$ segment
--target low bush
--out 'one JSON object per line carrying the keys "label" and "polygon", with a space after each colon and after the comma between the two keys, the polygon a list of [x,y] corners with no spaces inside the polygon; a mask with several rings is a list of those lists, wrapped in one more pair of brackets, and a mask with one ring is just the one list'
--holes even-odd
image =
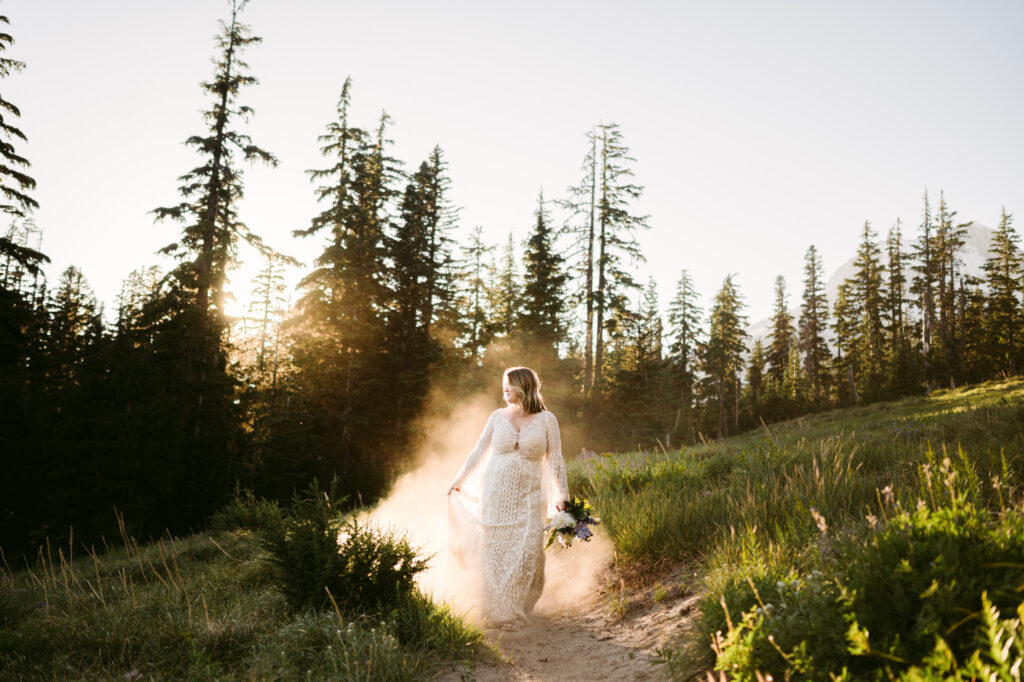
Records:
{"label": "low bush", "polygon": [[251,490],[236,488],[233,500],[220,509],[211,518],[209,527],[216,532],[225,532],[244,529],[253,530],[258,530],[269,527],[280,519],[281,509],[276,502],[256,497]]}
{"label": "low bush", "polygon": [[717,668],[737,680],[755,680],[758,674],[771,674],[777,679],[888,679],[894,676],[937,675],[945,677],[962,670],[1014,664],[1007,655],[1022,644],[1017,614],[1024,608],[1024,517],[1019,508],[988,509],[977,504],[980,489],[965,456],[957,467],[947,458],[933,470],[931,463],[921,466],[922,497],[912,509],[902,509],[897,501],[889,504],[888,519],[872,519],[874,528],[832,539],[826,529],[818,543],[828,546],[819,570],[800,578],[765,575],[749,580],[745,593],[737,583],[726,585],[720,594],[729,611],[706,612],[704,626],[709,633],[727,619],[725,634],[716,638]]}
{"label": "low bush", "polygon": [[348,614],[382,614],[399,607],[413,593],[415,575],[427,568],[427,559],[420,558],[404,536],[376,529],[360,522],[353,516],[344,517],[338,509],[344,500],[333,500],[333,483],[331,492],[320,491],[315,482],[304,495],[296,495],[290,508],[276,518],[260,532],[260,541],[276,571],[276,584],[292,609],[337,607]]}

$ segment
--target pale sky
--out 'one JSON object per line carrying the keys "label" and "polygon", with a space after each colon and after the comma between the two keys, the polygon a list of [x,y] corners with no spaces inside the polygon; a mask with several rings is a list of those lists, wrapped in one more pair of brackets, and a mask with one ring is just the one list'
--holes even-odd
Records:
{"label": "pale sky", "polygon": [[[1002,207],[1024,216],[1024,4],[1018,1],[688,2],[549,0],[545,2],[252,0],[242,17],[264,41],[244,55],[260,83],[240,96],[257,113],[243,131],[280,159],[280,167],[248,169],[241,218],[270,244],[308,263],[323,250],[321,237],[296,240],[289,235],[320,211],[304,170],[326,166],[315,139],[333,117],[341,83],[352,75],[354,123],[373,128],[382,109],[395,118],[393,153],[413,171],[437,142],[449,161],[453,203],[462,207],[460,241],[481,224],[490,243],[528,236],[538,188],[554,200],[579,178],[588,128],[601,121],[619,123],[645,194],[634,210],[650,215],[651,230],[640,237],[648,262],[636,268],[638,280],[656,277],[664,309],[684,267],[707,302],[729,272],[735,272],[752,322],[769,315],[775,275],[786,276],[792,306],[800,295],[803,254],[812,242],[823,254],[827,277],[854,253],[861,225],[869,219],[881,235],[900,217],[909,236],[916,236],[922,193],[943,191],[959,218],[995,227]],[[143,265],[171,263],[153,253],[179,235],[177,224],[154,224],[149,210],[178,203],[177,178],[200,163],[182,141],[203,131],[198,111],[208,106],[198,83],[211,77],[217,21],[228,16],[227,0],[2,0],[16,44],[4,55],[24,61],[27,69],[1,82],[4,97],[22,109],[19,125],[30,140],[15,147],[31,161],[51,283],[67,265],[78,265],[108,310],[128,271]],[[251,271],[235,274],[231,288],[246,296]]]}

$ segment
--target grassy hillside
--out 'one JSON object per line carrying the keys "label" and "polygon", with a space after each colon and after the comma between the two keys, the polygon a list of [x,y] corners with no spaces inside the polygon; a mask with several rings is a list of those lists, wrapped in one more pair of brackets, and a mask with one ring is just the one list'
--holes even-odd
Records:
{"label": "grassy hillside", "polygon": [[[1024,381],[1017,380],[935,393],[927,397],[842,410],[763,427],[755,432],[670,453],[638,453],[594,458],[571,466],[571,487],[589,497],[599,511],[621,557],[631,562],[684,561],[697,565],[706,591],[699,631],[693,634],[691,646],[664,652],[671,672],[682,678],[715,665],[741,679],[754,679],[756,671],[809,679],[828,679],[827,673],[867,678],[903,674],[920,662],[919,652],[906,649],[916,626],[929,655],[937,637],[950,644],[959,670],[970,653],[955,638],[978,639],[975,626],[982,621],[982,591],[1000,603],[999,617],[1012,619],[1016,605],[1024,601],[1024,532],[1020,531],[1022,482],[1024,478]],[[907,632],[893,631],[891,640],[856,642],[856,631],[873,614],[857,600],[869,591],[881,602],[906,599]],[[889,589],[914,590],[914,585],[896,587],[901,571],[933,579],[914,594],[890,594]],[[855,575],[851,567],[869,565],[884,550],[894,566],[868,577]],[[802,644],[842,660],[827,671],[798,650]],[[810,637],[786,620],[813,625],[827,641]],[[919,540],[896,547],[892,543],[917,535]],[[930,556],[923,566],[915,564],[915,553]],[[962,526],[977,527],[978,533],[961,532]],[[717,653],[709,645],[718,630]],[[947,603],[935,606],[943,589]],[[780,599],[790,609],[779,616]],[[992,553],[981,551],[991,539]],[[816,591],[819,604],[808,602]],[[1021,631],[1010,623],[1006,631]]]}
{"label": "grassy hillside", "polygon": [[265,679],[420,680],[448,661],[471,661],[488,655],[480,634],[417,594],[385,615],[361,616],[332,609],[292,609],[275,585],[275,571],[250,531],[242,530],[165,539],[143,547],[127,537],[125,548],[89,555],[82,546],[45,547],[36,565],[16,571],[5,564],[0,589],[0,679],[86,679]]}

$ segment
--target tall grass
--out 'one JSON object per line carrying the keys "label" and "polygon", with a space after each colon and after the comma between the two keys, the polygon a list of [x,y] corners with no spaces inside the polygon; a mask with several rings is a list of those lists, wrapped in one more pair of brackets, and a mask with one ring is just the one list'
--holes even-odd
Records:
{"label": "tall grass", "polygon": [[888,486],[904,502],[914,501],[917,466],[930,450],[955,456],[961,446],[970,452],[982,482],[1005,471],[1024,472],[1024,381],[1014,380],[967,390],[939,392],[927,398],[841,410],[765,427],[756,432],[671,453],[633,453],[615,457],[608,455],[574,463],[570,468],[571,488],[580,491],[595,504],[621,557],[631,561],[702,560],[737,533],[754,532],[761,541],[802,548],[816,533],[816,524],[810,512],[812,508],[834,526],[861,522],[867,514],[878,513],[879,491]]}
{"label": "tall grass", "polygon": [[482,636],[446,609],[417,594],[392,611],[375,617],[349,617],[333,610],[291,610],[273,584],[274,573],[250,531],[242,530],[179,538],[165,537],[145,547],[125,534],[123,547],[103,553],[87,548],[43,546],[35,561],[17,570],[4,562],[0,575],[0,670],[4,679],[135,679],[278,679],[417,680],[432,675],[443,662],[473,660],[487,655]]}
{"label": "tall grass", "polygon": [[[697,675],[732,656],[750,661],[781,660],[764,613],[758,614],[759,602],[778,598],[780,586],[804,585],[800,600],[792,596],[787,617],[825,634],[814,645],[842,653],[855,644],[848,639],[849,618],[871,619],[865,610],[839,619],[837,586],[851,579],[834,563],[841,546],[857,561],[871,561],[870,549],[863,549],[864,538],[889,524],[894,509],[914,510],[920,502],[941,514],[944,502],[935,498],[940,470],[956,470],[956,489],[969,498],[983,520],[1021,513],[1021,483],[1024,479],[1024,382],[1018,379],[934,394],[927,397],[842,410],[763,427],[758,431],[676,452],[643,452],[593,458],[570,466],[571,487],[591,498],[623,561],[641,564],[666,560],[691,562],[699,567],[705,594],[697,626],[687,641],[662,651],[668,670],[680,679]],[[788,663],[775,672],[804,679],[828,678],[821,670],[800,671]],[[1008,628],[1019,628],[1005,609],[989,619]],[[978,610],[994,596],[970,593],[971,603]],[[734,639],[714,640],[717,631],[736,633]],[[740,618],[751,619],[745,630],[738,629]],[[1003,534],[1013,534],[1020,525],[1013,522]],[[912,599],[907,613],[921,605]],[[799,651],[785,654],[801,661]],[[801,629],[789,631],[799,641]]]}

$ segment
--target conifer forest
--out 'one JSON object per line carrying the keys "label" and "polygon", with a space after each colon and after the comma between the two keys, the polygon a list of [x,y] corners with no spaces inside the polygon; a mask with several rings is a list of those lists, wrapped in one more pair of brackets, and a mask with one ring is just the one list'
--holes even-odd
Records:
{"label": "conifer forest", "polygon": [[[335,110],[323,112],[324,128],[307,131],[309,144],[322,152],[322,164],[307,173],[321,213],[297,219],[293,238],[323,249],[314,262],[299,263],[249,229],[239,204],[246,191],[244,171],[256,164],[277,165],[275,153],[247,135],[247,94],[258,82],[245,60],[261,41],[238,8],[227,15],[215,46],[213,73],[200,83],[207,104],[187,141],[197,164],[167,172],[166,205],[152,207],[151,219],[174,235],[160,261],[129,274],[112,308],[101,305],[82,271],[70,264],[54,282],[46,276],[31,159],[25,157],[19,105],[4,97],[4,80],[30,77],[12,46],[16,25],[0,16],[0,213],[0,471],[0,543],[8,557],[33,553],[44,540],[116,538],[120,518],[135,538],[197,530],[241,488],[281,502],[316,479],[326,487],[334,476],[352,506],[380,499],[405,466],[427,410],[456,397],[492,393],[505,366],[529,365],[544,379],[546,402],[557,407],[566,455],[627,449],[674,449],[831,408],[891,400],[1013,375],[1024,369],[1024,257],[1011,206],[1003,208],[980,273],[967,271],[961,255],[971,224],[943,191],[922,192],[919,215],[897,219],[886,229],[867,223],[847,227],[860,236],[852,270],[831,296],[825,285],[839,263],[825,264],[814,244],[803,244],[803,281],[774,280],[775,302],[765,334],[752,334],[748,307],[726,258],[718,291],[698,292],[683,262],[675,291],[663,292],[637,274],[645,258],[637,236],[659,225],[642,212],[629,131],[610,121],[579,131],[578,182],[539,193],[526,242],[488,243],[478,228],[468,240],[457,238],[460,218],[444,149],[438,146],[424,159],[395,159],[391,118],[355,121],[350,111],[360,83],[342,76]],[[261,255],[262,269],[251,285],[251,306],[242,317],[227,312],[225,283],[243,245]],[[285,286],[287,269],[303,267],[296,289]]]}

